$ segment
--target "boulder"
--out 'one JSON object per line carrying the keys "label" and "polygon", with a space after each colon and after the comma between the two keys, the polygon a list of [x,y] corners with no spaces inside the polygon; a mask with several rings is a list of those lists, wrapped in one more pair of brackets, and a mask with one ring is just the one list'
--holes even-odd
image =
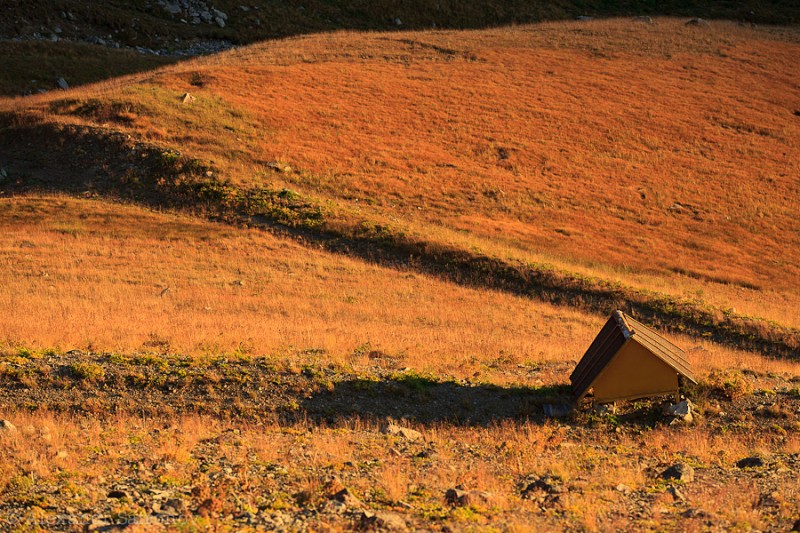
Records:
{"label": "boulder", "polygon": [[739,468],[757,468],[766,465],[763,459],[757,456],[750,456],[737,461],[736,466]]}
{"label": "boulder", "polygon": [[684,400],[676,404],[668,406],[664,411],[666,415],[674,417],[674,421],[680,421],[688,423],[692,422],[694,418],[694,406],[690,400]]}
{"label": "boulder", "polygon": [[473,490],[467,491],[456,487],[448,490],[445,494],[445,499],[448,504],[454,507],[485,506],[484,507],[492,505],[495,497],[490,493],[485,491]]}
{"label": "boulder", "polygon": [[695,474],[693,468],[689,465],[685,463],[676,463],[665,470],[660,474],[660,478],[668,480],[676,480],[685,483],[690,483],[694,481]]}
{"label": "boulder", "polygon": [[391,435],[400,436],[409,441],[413,442],[418,440],[422,438],[422,434],[415,430],[408,428],[403,427],[396,424],[390,423],[384,428],[383,433]]}

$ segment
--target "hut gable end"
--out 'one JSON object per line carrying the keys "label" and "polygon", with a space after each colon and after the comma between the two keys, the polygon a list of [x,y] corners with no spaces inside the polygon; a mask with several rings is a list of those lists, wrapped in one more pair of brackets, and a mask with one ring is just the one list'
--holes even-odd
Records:
{"label": "hut gable end", "polygon": [[693,382],[697,382],[682,350],[645,325],[620,311],[615,311],[606,323],[570,376],[574,393],[580,400],[593,388],[595,400],[601,402],[646,397],[673,393],[679,388],[678,375],[682,375]]}

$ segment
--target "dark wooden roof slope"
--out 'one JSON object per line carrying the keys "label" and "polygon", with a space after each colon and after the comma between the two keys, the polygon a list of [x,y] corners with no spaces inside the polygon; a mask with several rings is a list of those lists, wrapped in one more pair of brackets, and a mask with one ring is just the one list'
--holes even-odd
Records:
{"label": "dark wooden roof slope", "polygon": [[581,397],[585,394],[600,373],[629,339],[634,339],[656,356],[691,381],[697,383],[696,379],[689,365],[685,359],[683,350],[673,344],[645,325],[620,311],[615,311],[606,323],[574,370],[570,377],[573,390],[576,396]]}

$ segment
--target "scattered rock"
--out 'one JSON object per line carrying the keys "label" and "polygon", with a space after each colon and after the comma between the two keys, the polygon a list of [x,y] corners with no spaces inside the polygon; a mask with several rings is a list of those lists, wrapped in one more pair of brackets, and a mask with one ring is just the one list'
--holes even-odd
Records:
{"label": "scattered rock", "polygon": [[59,450],[56,455],[57,458],[60,459],[64,459],[68,458],[68,452],[67,452],[64,450]]}
{"label": "scattered rock", "polygon": [[403,24],[402,20],[399,18],[395,18],[394,22],[397,27],[402,26]]}
{"label": "scattered rock", "polygon": [[490,492],[475,490],[466,491],[457,487],[449,489],[445,495],[445,499],[448,504],[455,507],[482,506],[490,506],[494,500],[494,496]]}
{"label": "scattered rock", "polygon": [[215,17],[214,20],[220,28],[224,28],[226,24],[224,19],[220,17]]}
{"label": "scattered rock", "polygon": [[190,104],[194,103],[196,99],[194,96],[187,92],[181,98],[183,104]]}
{"label": "scattered rock", "polygon": [[750,456],[737,461],[736,466],[739,468],[754,468],[761,467],[765,465],[765,463],[763,459],[757,456]]}
{"label": "scattered rock", "polygon": [[594,413],[600,416],[604,416],[614,414],[616,413],[616,404],[599,404],[595,405],[593,409]]}
{"label": "scattered rock", "polygon": [[396,513],[384,511],[377,512],[363,511],[360,519],[360,523],[363,528],[372,529],[379,528],[391,531],[408,531],[408,526],[404,518],[400,515]]}
{"label": "scattered rock", "polygon": [[407,440],[413,442],[418,440],[422,438],[422,434],[415,430],[390,423],[384,428],[383,432],[390,435],[401,436]]}
{"label": "scattered rock", "polygon": [[69,89],[69,85],[67,81],[62,77],[61,77],[56,80],[57,85],[60,89],[65,90]]}
{"label": "scattered rock", "polygon": [[594,19],[594,17],[588,16],[578,16],[577,15],[576,20],[583,21],[590,21]]}
{"label": "scattered rock", "polygon": [[649,16],[638,16],[634,18],[634,21],[642,23],[651,24],[653,24],[653,19]]}
{"label": "scattered rock", "polygon": [[685,463],[676,463],[665,470],[659,475],[663,479],[680,481],[684,483],[689,483],[693,482],[695,477],[694,470],[692,467]]}
{"label": "scattered rock", "polygon": [[434,458],[438,455],[436,451],[433,449],[424,449],[415,455],[415,457],[425,459]]}
{"label": "scattered rock", "polygon": [[709,516],[708,513],[701,509],[694,508],[690,508],[683,512],[682,515],[685,518],[704,518]]}
{"label": "scattered rock", "polygon": [[674,418],[673,423],[680,422],[691,423],[694,418],[693,411],[694,413],[694,406],[690,400],[684,400],[676,404],[666,407],[664,411],[665,414]]}
{"label": "scattered rock", "polygon": [[354,496],[350,490],[346,488],[342,488],[342,489],[333,495],[332,498],[334,500],[342,503],[349,507],[354,508],[363,507],[363,503],[355,496]]}
{"label": "scattered rock", "polygon": [[534,476],[530,476],[523,482],[524,488],[521,490],[523,498],[528,497],[533,493],[540,491],[550,494],[558,494],[566,492],[566,490],[563,485],[562,479],[558,476],[548,474],[540,477]]}
{"label": "scattered rock", "polygon": [[701,18],[693,18],[691,19],[685,23],[685,25],[690,26],[707,26],[708,22],[705,20]]}
{"label": "scattered rock", "polygon": [[667,488],[666,492],[670,494],[676,502],[677,501],[685,501],[686,499],[685,495],[676,487],[675,486],[671,486]]}
{"label": "scattered rock", "polygon": [[114,527],[110,521],[102,519],[96,518],[90,521],[86,526],[86,531],[90,532],[97,531],[107,531]]}
{"label": "scattered rock", "polygon": [[627,485],[620,483],[614,488],[618,491],[623,493],[627,495],[632,493],[633,492],[632,488]]}
{"label": "scattered rock", "polygon": [[18,431],[15,425],[9,421],[4,419],[0,421],[0,433],[14,433]]}
{"label": "scattered rock", "polygon": [[108,493],[107,498],[110,499],[121,499],[126,498],[129,496],[128,495],[125,491],[121,490],[113,490]]}
{"label": "scattered rock", "polygon": [[567,417],[571,413],[573,409],[571,405],[567,404],[544,404],[543,408],[545,416],[552,418],[562,418]]}

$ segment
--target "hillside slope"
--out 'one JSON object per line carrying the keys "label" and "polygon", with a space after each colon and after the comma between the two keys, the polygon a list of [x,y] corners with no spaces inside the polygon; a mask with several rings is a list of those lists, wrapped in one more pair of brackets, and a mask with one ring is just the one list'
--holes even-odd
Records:
{"label": "hillside slope", "polygon": [[[144,200],[146,195],[178,194],[171,202],[198,202],[221,215],[226,210],[322,235],[345,239],[345,251],[385,259],[385,244],[391,260],[445,272],[449,278],[531,294],[602,312],[626,305],[653,321],[740,343],[755,338],[757,349],[785,353],[796,350],[800,239],[797,221],[798,102],[791,65],[799,47],[796,30],[752,30],[725,23],[696,27],[663,18],[652,25],[629,20],[565,23],[468,33],[342,34],[307,37],[258,45],[67,94],[51,94],[8,105],[5,160],[12,188],[44,187],[75,191],[87,187]],[[163,164],[182,153],[196,160],[193,190],[175,190],[157,175],[167,167],[152,167],[133,181],[124,143],[84,149],[63,138],[88,127],[84,140],[106,130],[145,139]],[[51,171],[36,171],[49,160],[40,149],[52,140],[52,162],[86,168],[96,152],[124,154],[116,163],[99,159],[92,175],[71,174],[67,182]],[[188,90],[194,101],[181,103]]]}

